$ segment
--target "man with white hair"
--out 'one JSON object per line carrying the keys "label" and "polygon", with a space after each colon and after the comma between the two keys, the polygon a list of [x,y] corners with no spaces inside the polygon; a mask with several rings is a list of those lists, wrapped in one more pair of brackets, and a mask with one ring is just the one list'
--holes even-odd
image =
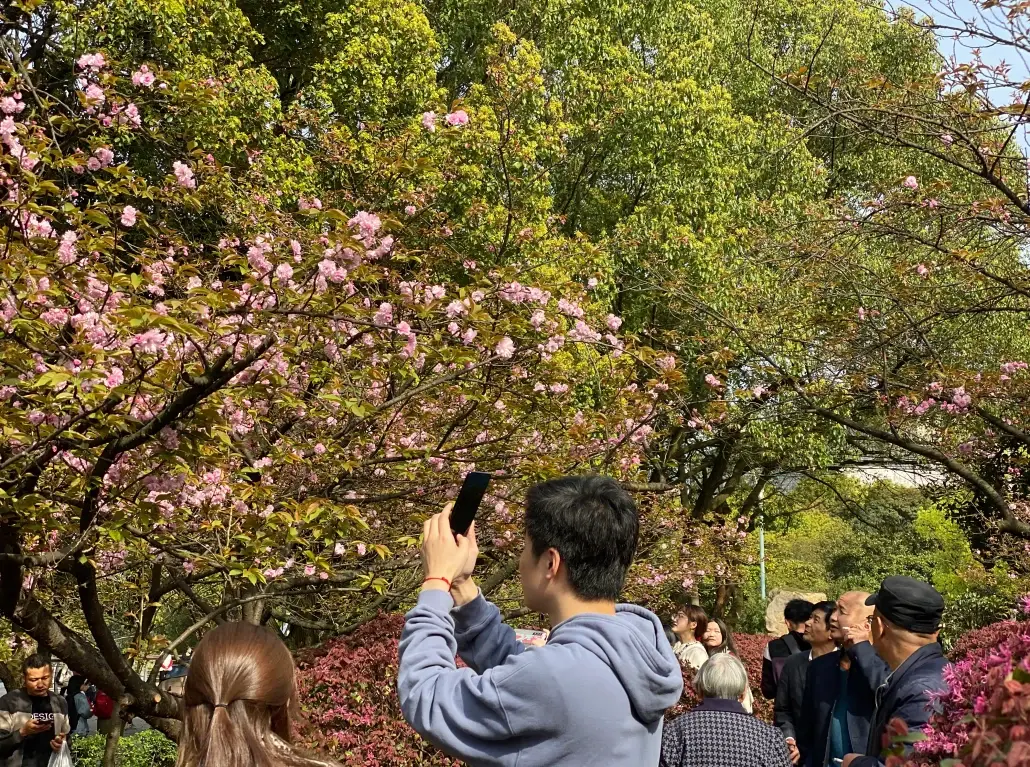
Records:
{"label": "man with white hair", "polygon": [[694,685],[703,702],[691,711],[666,724],[659,767],[791,767],[787,747],[779,730],[757,719],[743,708],[742,703],[748,684],[746,669],[738,658],[728,653],[712,655],[698,670]]}

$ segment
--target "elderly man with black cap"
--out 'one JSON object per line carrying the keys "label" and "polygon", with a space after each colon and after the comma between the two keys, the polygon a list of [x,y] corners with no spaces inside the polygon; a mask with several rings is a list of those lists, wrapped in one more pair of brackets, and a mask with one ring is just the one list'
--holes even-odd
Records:
{"label": "elderly man with black cap", "polygon": [[896,718],[904,721],[911,730],[926,726],[931,714],[931,694],[944,690],[943,672],[948,663],[937,640],[944,604],[942,596],[930,585],[906,576],[892,576],[883,581],[878,592],[868,597],[867,604],[875,606],[871,627],[872,645],[865,643],[856,646],[852,651],[860,668],[872,666],[870,656],[874,652],[890,666],[892,672],[876,691],[876,709],[864,755],[850,754],[843,759],[843,767],[876,767],[881,764],[879,756],[884,749],[884,737],[889,722]]}

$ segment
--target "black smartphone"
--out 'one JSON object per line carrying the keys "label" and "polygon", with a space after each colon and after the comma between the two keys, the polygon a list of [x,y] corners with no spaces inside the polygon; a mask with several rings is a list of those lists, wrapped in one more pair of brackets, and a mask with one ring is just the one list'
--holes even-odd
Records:
{"label": "black smartphone", "polygon": [[483,472],[470,472],[465,478],[451,512],[450,521],[452,531],[455,535],[467,533],[476,516],[477,511],[491,479],[491,474]]}

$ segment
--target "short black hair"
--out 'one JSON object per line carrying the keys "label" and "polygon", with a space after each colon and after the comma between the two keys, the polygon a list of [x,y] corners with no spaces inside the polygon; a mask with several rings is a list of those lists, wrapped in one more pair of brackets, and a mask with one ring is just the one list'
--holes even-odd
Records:
{"label": "short black hair", "polygon": [[626,490],[612,478],[594,475],[581,475],[550,480],[531,487],[527,494],[526,517],[526,532],[536,558],[552,547],[557,550],[564,563],[571,588],[581,599],[617,601],[636,550],[639,527],[638,513],[634,502]]}
{"label": "short black hair", "polygon": [[49,657],[41,653],[34,653],[26,658],[22,664],[22,671],[23,675],[31,669],[39,669],[48,667],[52,667],[52,663]]}
{"label": "short black hair", "polygon": [[792,599],[786,605],[784,611],[784,619],[792,623],[804,623],[810,619],[814,608],[814,604],[804,599]]}
{"label": "short black hair", "polygon": [[829,624],[830,618],[837,605],[834,601],[818,601],[813,607],[813,615],[821,612],[823,615],[824,624]]}

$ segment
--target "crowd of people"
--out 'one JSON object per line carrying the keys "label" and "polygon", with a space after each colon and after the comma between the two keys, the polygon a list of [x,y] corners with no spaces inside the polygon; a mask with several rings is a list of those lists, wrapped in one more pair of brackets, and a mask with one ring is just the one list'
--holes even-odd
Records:
{"label": "crowd of people", "polygon": [[[681,609],[665,628],[651,611],[617,602],[637,545],[638,519],[633,500],[615,480],[584,475],[547,481],[531,489],[526,500],[524,542],[519,567],[526,607],[548,617],[552,630],[544,647],[527,651],[474,583],[473,572],[478,554],[474,525],[466,535],[452,535],[447,509],[426,522],[423,533],[424,582],[416,606],[408,613],[400,647],[398,686],[403,716],[424,737],[469,765],[609,765],[677,767],[732,767],[750,765],[825,767],[875,767],[881,765],[889,723],[898,718],[914,729],[928,722],[933,693],[943,689],[944,657],[937,639],[945,603],[930,585],[902,575],[885,579],[876,593],[849,592],[834,602],[791,601],[784,611],[786,633],[767,644],[759,690],[775,702],[775,727],[752,714],[751,685],[725,622],[692,604]],[[701,704],[666,724],[663,714],[678,701],[682,690],[681,664],[692,667]],[[456,666],[456,653],[467,667]]]}
{"label": "crowd of people", "polygon": [[[901,718],[911,729],[927,723],[933,691],[942,689],[945,661],[936,637],[945,603],[933,587],[903,575],[886,579],[875,594],[848,592],[834,602],[792,601],[784,612],[786,632],[767,646],[759,685],[763,696],[775,699],[775,727],[752,715],[751,683],[724,621],[688,604],[665,625],[649,609],[617,602],[637,547],[638,517],[634,502],[618,482],[599,476],[574,476],[543,482],[528,491],[519,571],[526,607],[547,617],[552,628],[543,643],[522,643],[476,585],[473,575],[478,555],[474,523],[465,535],[452,533],[448,508],[426,521],[423,531],[424,580],[415,606],[407,615],[399,650],[398,691],[402,715],[423,737],[468,765],[676,767],[879,767],[890,721]],[[183,719],[177,767],[327,767],[292,745],[290,721],[298,709],[295,667],[288,649],[271,630],[244,623],[226,623],[207,633],[197,646],[182,695]],[[52,670],[48,658],[34,655],[24,663],[24,686],[0,699],[0,767],[46,767],[91,714],[87,680],[73,676],[64,698],[51,692]],[[682,664],[691,668],[701,704],[667,723],[664,715],[682,699]]]}

